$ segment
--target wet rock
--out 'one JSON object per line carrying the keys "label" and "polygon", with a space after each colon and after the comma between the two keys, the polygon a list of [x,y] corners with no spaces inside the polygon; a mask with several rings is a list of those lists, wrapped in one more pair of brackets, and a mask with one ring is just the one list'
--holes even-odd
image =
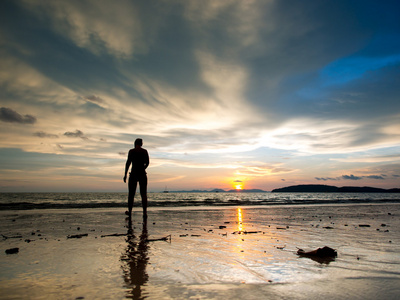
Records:
{"label": "wet rock", "polygon": [[319,248],[315,250],[307,252],[306,253],[303,249],[299,249],[297,252],[298,255],[305,256],[314,256],[323,258],[324,257],[337,257],[337,253],[336,250],[326,246],[322,247],[324,248]]}
{"label": "wet rock", "polygon": [[337,254],[336,250],[326,246],[322,247],[324,248],[319,248],[315,250],[307,252],[301,249],[298,250],[297,253],[300,256],[309,258],[319,263],[324,264],[328,264],[333,261],[334,261],[337,256]]}

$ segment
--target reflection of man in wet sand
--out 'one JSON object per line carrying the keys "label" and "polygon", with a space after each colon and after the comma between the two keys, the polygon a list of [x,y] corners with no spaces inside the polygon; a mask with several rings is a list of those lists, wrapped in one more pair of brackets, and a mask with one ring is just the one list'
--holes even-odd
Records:
{"label": "reflection of man in wet sand", "polygon": [[126,251],[121,257],[121,261],[125,261],[127,265],[122,265],[123,272],[126,285],[130,289],[128,292],[127,298],[138,299],[145,299],[146,295],[142,295],[142,288],[148,280],[148,275],[146,271],[146,267],[149,259],[148,256],[148,242],[147,220],[144,220],[143,225],[142,232],[140,236],[139,241],[137,241],[132,228],[132,223],[130,218],[128,222],[127,246]]}
{"label": "reflection of man in wet sand", "polygon": [[128,157],[126,163],[125,170],[125,174],[123,179],[126,183],[127,173],[131,164],[132,164],[129,180],[128,211],[125,213],[131,218],[132,209],[137,186],[138,181],[139,182],[141,198],[142,198],[143,216],[145,218],[147,218],[147,175],[145,170],[149,165],[149,156],[147,150],[142,148],[143,143],[142,139],[136,139],[134,144],[135,148],[129,150]]}

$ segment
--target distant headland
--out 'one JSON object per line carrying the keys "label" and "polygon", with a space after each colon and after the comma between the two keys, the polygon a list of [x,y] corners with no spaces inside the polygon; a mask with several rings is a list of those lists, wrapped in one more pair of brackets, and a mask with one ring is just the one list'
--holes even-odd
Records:
{"label": "distant headland", "polygon": [[319,193],[400,193],[400,188],[385,189],[372,187],[365,187],[349,186],[339,187],[327,185],[314,185],[311,184],[307,185],[299,185],[291,186],[275,189],[271,191],[272,193],[279,192],[301,192],[314,193],[312,192]]}

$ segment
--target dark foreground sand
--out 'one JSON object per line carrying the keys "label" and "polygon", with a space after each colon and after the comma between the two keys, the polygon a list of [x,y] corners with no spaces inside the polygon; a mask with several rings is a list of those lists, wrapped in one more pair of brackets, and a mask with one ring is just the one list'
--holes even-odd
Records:
{"label": "dark foreground sand", "polygon": [[[0,295],[0,299],[121,299],[126,298],[147,299],[400,299],[400,204],[371,205],[241,207],[150,209],[146,227],[142,222],[140,210],[135,211],[131,229],[121,209],[37,210],[27,211],[1,212]],[[337,250],[338,256],[334,261],[320,261],[297,256],[297,248],[310,250],[326,245]],[[20,248],[17,254],[5,254],[6,249]],[[161,239],[170,235],[171,239]]]}

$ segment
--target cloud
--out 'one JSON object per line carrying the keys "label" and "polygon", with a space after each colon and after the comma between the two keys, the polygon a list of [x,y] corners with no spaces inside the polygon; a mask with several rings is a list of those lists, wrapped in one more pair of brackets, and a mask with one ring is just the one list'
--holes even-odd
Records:
{"label": "cloud", "polygon": [[149,32],[140,22],[143,15],[135,5],[130,1],[123,0],[115,2],[91,0],[85,1],[55,1],[38,1],[24,0],[23,5],[39,16],[48,18],[52,24],[52,28],[59,33],[66,36],[70,39],[78,46],[87,49],[97,55],[103,54],[104,52],[109,53],[118,57],[128,57],[135,53],[144,53],[147,49],[146,41],[148,37],[144,34]]}
{"label": "cloud", "polygon": [[100,97],[95,95],[93,95],[89,96],[83,97],[87,100],[91,102],[103,104],[101,103],[104,103],[104,100]]}
{"label": "cloud", "polygon": [[400,161],[400,154],[389,154],[385,155],[368,155],[370,156],[363,155],[359,157],[353,156],[348,157],[344,158],[334,158],[330,159],[333,161],[344,162],[352,162],[373,163],[385,162],[394,161]]}
{"label": "cloud", "polygon": [[345,180],[360,180],[364,178],[370,179],[385,180],[386,175],[373,175],[359,176],[355,176],[351,174],[352,175],[342,175],[341,178]]}
{"label": "cloud", "polygon": [[[237,170],[245,177],[270,185],[269,177],[278,180],[288,173],[287,182],[296,182],[300,171],[304,173],[303,180],[360,180],[369,181],[387,179],[383,184],[392,184],[400,169],[392,164],[399,161],[400,129],[398,121],[400,117],[399,32],[397,11],[392,3],[367,1],[361,5],[353,1],[336,1],[332,4],[312,1],[259,1],[255,0],[193,1],[178,0],[153,2],[123,0],[112,2],[103,0],[67,1],[20,0],[1,2],[0,98],[3,106],[15,110],[13,116],[0,112],[4,128],[0,134],[0,138],[5,146],[32,152],[53,153],[90,158],[112,158],[122,160],[121,152],[127,149],[136,137],[142,136],[155,162],[152,166],[159,173],[177,172],[182,169],[197,176],[230,176]],[[17,126],[13,124],[29,124],[29,116],[35,116],[35,126]],[[392,165],[379,170],[381,161]],[[353,175],[339,175],[348,173],[350,161]]]}
{"label": "cloud", "polygon": [[343,179],[344,180],[357,180],[368,179],[385,180],[387,176],[388,175],[383,174],[379,175],[356,176],[352,174],[350,175],[343,175],[340,177],[334,177],[336,178],[330,177],[315,177],[316,180],[321,181],[335,181]]}
{"label": "cloud", "polygon": [[36,123],[37,119],[33,116],[28,114],[23,116],[17,112],[9,108],[4,107],[0,107],[0,120],[4,122],[12,123],[27,124],[32,124]]}
{"label": "cloud", "polygon": [[80,138],[85,140],[89,140],[88,139],[84,134],[83,132],[77,129],[75,132],[66,132],[65,131],[64,136],[71,137],[75,137]]}
{"label": "cloud", "polygon": [[59,136],[55,134],[51,134],[41,131],[33,133],[33,136],[36,136],[42,138],[58,138]]}
{"label": "cloud", "polygon": [[367,176],[363,176],[364,178],[373,179],[381,180],[385,180],[385,178],[383,178],[387,176],[377,175],[369,175]]}
{"label": "cloud", "polygon": [[337,180],[340,180],[340,178],[324,177],[315,177],[316,180],[321,181]]}

